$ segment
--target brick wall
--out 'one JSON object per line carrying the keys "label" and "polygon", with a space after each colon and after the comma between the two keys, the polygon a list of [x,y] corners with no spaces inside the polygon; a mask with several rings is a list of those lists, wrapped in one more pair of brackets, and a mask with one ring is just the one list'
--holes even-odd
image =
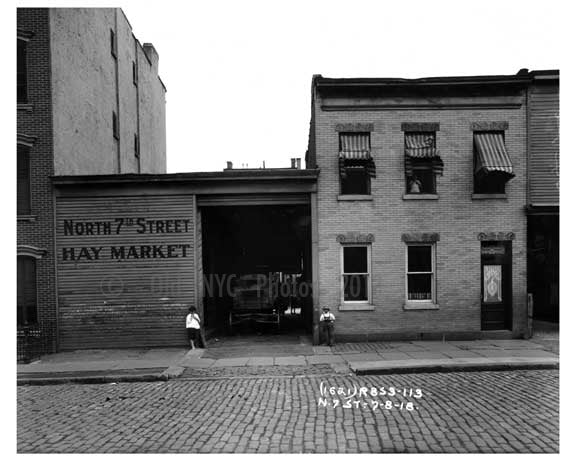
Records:
{"label": "brick wall", "polygon": [[[319,244],[319,304],[332,306],[337,318],[336,332],[340,338],[419,337],[421,333],[458,333],[478,335],[481,329],[480,320],[481,266],[479,232],[513,232],[513,333],[518,336],[523,332],[526,320],[526,220],[523,207],[526,203],[526,141],[525,108],[501,109],[481,109],[324,111],[319,107],[326,102],[319,99],[315,102],[316,160],[321,171],[318,181]],[[473,184],[473,139],[470,123],[479,121],[506,121],[510,124],[504,139],[517,176],[506,185],[507,199],[491,200],[472,200]],[[401,128],[401,122],[432,122],[441,124],[437,133],[437,146],[444,163],[444,174],[437,179],[438,200],[402,200],[405,188],[404,163],[404,134]],[[372,154],[375,159],[377,175],[372,181],[372,201],[339,201],[338,136],[334,126],[339,123],[374,123],[374,130],[371,135]],[[372,287],[373,311],[339,311],[340,297],[340,244],[335,237],[346,232],[372,233]],[[410,232],[436,232],[441,237],[436,246],[436,278],[438,310],[404,311],[406,245],[401,239],[402,234]]]}
{"label": "brick wall", "polygon": [[46,250],[45,256],[37,260],[37,301],[39,325],[46,341],[45,345],[48,351],[54,351],[56,346],[55,262],[54,257],[53,200],[51,183],[49,177],[54,174],[53,163],[52,115],[50,74],[50,53],[49,44],[48,9],[17,9],[17,28],[34,34],[27,45],[28,95],[28,104],[17,108],[17,131],[19,135],[37,137],[30,150],[31,190],[31,216],[25,219],[19,218],[17,222],[17,244],[30,246]]}

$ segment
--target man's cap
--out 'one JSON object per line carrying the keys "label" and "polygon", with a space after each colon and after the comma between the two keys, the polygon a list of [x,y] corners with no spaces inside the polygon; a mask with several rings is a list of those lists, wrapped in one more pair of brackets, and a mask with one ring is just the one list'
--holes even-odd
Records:
{"label": "man's cap", "polygon": [[330,308],[326,306],[325,306],[321,309],[324,310],[330,310]]}

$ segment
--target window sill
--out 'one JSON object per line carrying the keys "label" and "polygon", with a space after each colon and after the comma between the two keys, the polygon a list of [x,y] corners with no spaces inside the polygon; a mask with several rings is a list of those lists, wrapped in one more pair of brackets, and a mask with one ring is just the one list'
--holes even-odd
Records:
{"label": "window sill", "polygon": [[404,194],[402,198],[404,199],[402,200],[438,200],[438,195],[436,194]]}
{"label": "window sill", "polygon": [[370,195],[361,195],[351,194],[348,194],[344,195],[338,195],[337,200],[340,201],[372,201],[374,196]]}
{"label": "window sill", "polygon": [[472,200],[481,200],[500,199],[507,199],[507,194],[475,194],[474,192],[471,196]]}
{"label": "window sill", "polygon": [[406,310],[439,310],[439,305],[431,302],[432,301],[424,301],[416,302],[412,301],[408,301],[404,303],[403,309]]}
{"label": "window sill", "polygon": [[36,221],[37,217],[36,215],[18,215],[17,217],[17,221],[28,221],[33,222],[31,221]]}
{"label": "window sill", "polygon": [[375,310],[374,305],[373,305],[366,303],[342,303],[338,308],[339,311],[373,311]]}
{"label": "window sill", "polygon": [[17,106],[17,111],[32,111],[33,109],[33,104],[25,103],[18,103]]}

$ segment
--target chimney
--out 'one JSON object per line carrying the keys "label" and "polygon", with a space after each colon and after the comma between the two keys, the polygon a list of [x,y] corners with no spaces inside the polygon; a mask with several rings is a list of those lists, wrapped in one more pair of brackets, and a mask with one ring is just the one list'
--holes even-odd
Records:
{"label": "chimney", "polygon": [[227,163],[227,165],[226,169],[233,169],[233,163],[230,161],[225,162]]}
{"label": "chimney", "polygon": [[143,46],[144,53],[145,53],[151,63],[152,67],[153,68],[156,75],[158,74],[158,68],[159,56],[152,43],[144,43]]}
{"label": "chimney", "polygon": [[301,160],[300,158],[296,158],[296,167],[297,169],[301,169]]}
{"label": "chimney", "polygon": [[296,158],[291,158],[291,168],[294,168],[292,169],[296,168]]}

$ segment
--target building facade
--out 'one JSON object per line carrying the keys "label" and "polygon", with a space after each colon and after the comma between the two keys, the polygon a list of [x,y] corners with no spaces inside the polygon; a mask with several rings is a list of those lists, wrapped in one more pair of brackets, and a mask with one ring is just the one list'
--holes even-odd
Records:
{"label": "building facade", "polygon": [[57,296],[54,221],[55,211],[54,190],[50,179],[55,175],[142,173],[162,173],[166,172],[165,125],[165,88],[158,75],[158,55],[151,44],[141,45],[132,33],[130,25],[120,9],[17,8],[17,256],[18,276],[17,305],[19,338],[42,338],[40,348],[46,351],[57,350]]}
{"label": "building facade", "polygon": [[527,308],[526,203],[527,197],[527,94],[530,76],[520,75],[418,79],[333,79],[315,76],[312,83],[312,109],[307,166],[321,170],[318,179],[318,303],[330,306],[337,316],[336,333],[338,338],[365,339],[476,337],[497,332],[502,337],[519,337],[527,332]]}

